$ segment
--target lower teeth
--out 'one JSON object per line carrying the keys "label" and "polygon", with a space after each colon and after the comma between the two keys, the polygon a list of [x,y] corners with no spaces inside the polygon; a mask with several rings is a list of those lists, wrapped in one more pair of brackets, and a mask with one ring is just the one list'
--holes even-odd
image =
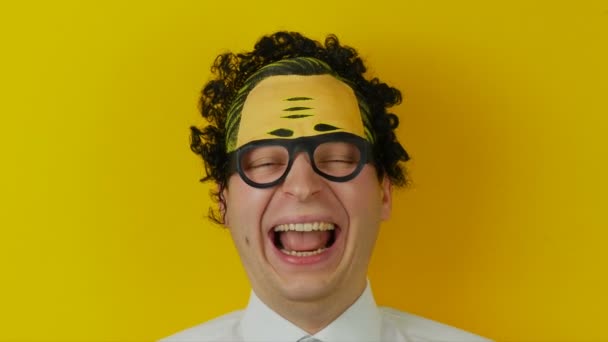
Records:
{"label": "lower teeth", "polygon": [[310,256],[319,254],[325,250],[327,249],[325,248],[319,248],[319,249],[312,251],[295,251],[291,250],[281,249],[281,252],[288,255],[300,257]]}

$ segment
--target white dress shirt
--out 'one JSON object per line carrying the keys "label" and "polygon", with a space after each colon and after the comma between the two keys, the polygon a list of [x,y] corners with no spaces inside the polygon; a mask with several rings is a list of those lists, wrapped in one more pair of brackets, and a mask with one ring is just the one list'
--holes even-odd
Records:
{"label": "white dress shirt", "polygon": [[[370,288],[369,283],[363,293],[354,304],[335,320],[312,337],[324,342],[364,342],[387,341],[393,342],[428,341],[490,341],[479,336],[411,314],[384,307],[377,307]],[[282,317],[265,305],[252,291],[248,305],[245,310],[236,311],[180,332],[161,340],[161,342],[192,342],[196,341],[221,342],[296,342],[310,335]]]}

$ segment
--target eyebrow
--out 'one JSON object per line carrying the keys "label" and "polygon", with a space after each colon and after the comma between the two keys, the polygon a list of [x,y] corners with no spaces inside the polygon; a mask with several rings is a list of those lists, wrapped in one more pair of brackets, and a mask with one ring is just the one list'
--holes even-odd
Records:
{"label": "eyebrow", "polygon": [[268,134],[280,137],[288,137],[293,136],[294,133],[295,132],[289,129],[280,128],[270,132]]}
{"label": "eyebrow", "polygon": [[318,124],[314,126],[314,130],[320,132],[324,132],[336,130],[337,130],[341,129],[332,125],[324,124]]}

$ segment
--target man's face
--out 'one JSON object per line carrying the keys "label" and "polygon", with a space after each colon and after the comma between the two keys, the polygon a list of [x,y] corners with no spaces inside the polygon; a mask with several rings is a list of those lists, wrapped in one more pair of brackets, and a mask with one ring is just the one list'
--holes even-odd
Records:
{"label": "man's face", "polygon": [[[340,294],[359,295],[365,286],[367,269],[381,220],[388,219],[391,207],[390,182],[386,179],[379,181],[375,168],[367,163],[355,178],[346,182],[330,181],[314,171],[308,153],[297,153],[284,182],[269,188],[256,188],[245,183],[237,173],[230,176],[227,189],[224,193],[226,202],[225,223],[229,229],[253,288],[257,295],[267,302],[319,302]],[[314,129],[320,124],[363,137],[363,130],[355,96],[347,85],[329,75],[301,76],[271,76],[258,84],[250,93],[243,107],[238,146],[264,137],[268,132],[291,131],[289,139],[322,134]],[[277,118],[277,111],[305,111],[311,115],[291,115],[297,119],[286,123]],[[286,105],[286,99],[308,99],[306,104]]]}

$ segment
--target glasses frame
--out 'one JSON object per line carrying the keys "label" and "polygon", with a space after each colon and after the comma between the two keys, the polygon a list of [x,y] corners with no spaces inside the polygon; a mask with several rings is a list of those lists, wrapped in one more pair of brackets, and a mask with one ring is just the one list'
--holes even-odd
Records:
{"label": "glasses frame", "polygon": [[[354,134],[343,132],[338,132],[321,135],[302,137],[294,139],[268,139],[253,141],[237,149],[229,154],[229,170],[230,174],[237,172],[245,183],[253,187],[263,189],[272,187],[283,182],[290,171],[297,154],[304,151],[308,154],[312,169],[318,174],[327,179],[334,182],[346,182],[355,178],[360,172],[366,164],[373,161],[372,146],[370,142]],[[279,178],[274,181],[266,183],[257,183],[247,177],[241,165],[241,157],[250,150],[262,146],[281,146],[287,149],[289,158],[287,166],[284,172]],[[343,176],[332,176],[321,171],[316,165],[314,157],[314,153],[318,146],[327,142],[344,142],[351,143],[359,149],[360,155],[360,159],[355,169],[349,175]]]}

